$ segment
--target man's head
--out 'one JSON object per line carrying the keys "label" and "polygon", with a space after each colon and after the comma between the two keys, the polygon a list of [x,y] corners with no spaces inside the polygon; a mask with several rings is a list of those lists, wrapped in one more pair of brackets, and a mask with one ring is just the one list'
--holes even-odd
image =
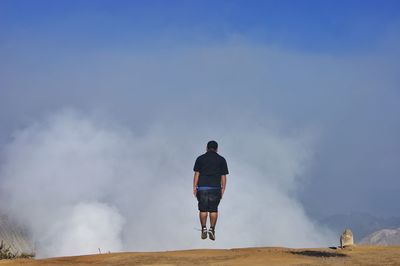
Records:
{"label": "man's head", "polygon": [[218,143],[216,141],[212,140],[208,142],[207,145],[207,151],[215,151],[215,153],[218,149]]}

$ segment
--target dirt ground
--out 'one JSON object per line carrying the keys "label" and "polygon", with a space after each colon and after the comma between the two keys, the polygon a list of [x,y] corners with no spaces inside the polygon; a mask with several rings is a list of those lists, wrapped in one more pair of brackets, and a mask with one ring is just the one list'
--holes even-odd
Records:
{"label": "dirt ground", "polygon": [[310,249],[296,249],[268,247],[264,248],[221,249],[207,250],[193,250],[179,251],[157,252],[146,252],[118,253],[54,258],[38,260],[30,259],[6,260],[0,261],[0,266],[36,266],[41,265],[45,266],[58,265],[75,265],[79,266],[94,265],[120,266],[131,265],[295,265],[299,266],[312,265],[400,265],[400,246],[393,247],[363,246],[358,246],[352,248],[343,250],[339,249],[326,248]]}

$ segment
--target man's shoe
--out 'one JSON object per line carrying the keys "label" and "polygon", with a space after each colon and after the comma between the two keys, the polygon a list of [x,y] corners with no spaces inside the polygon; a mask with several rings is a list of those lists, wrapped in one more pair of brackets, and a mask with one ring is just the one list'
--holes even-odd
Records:
{"label": "man's shoe", "polygon": [[205,226],[203,229],[202,227],[201,234],[201,239],[203,239],[203,240],[207,238],[207,229]]}
{"label": "man's shoe", "polygon": [[214,241],[215,239],[215,229],[214,228],[210,228],[208,231],[208,235],[210,239]]}

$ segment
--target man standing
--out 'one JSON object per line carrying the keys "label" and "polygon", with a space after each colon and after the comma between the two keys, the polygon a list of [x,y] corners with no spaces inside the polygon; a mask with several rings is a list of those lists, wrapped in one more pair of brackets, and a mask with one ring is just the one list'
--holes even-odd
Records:
{"label": "man standing", "polygon": [[[207,152],[197,158],[194,167],[193,194],[198,200],[199,217],[202,228],[201,233],[201,239],[207,239],[207,233],[211,240],[215,240],[215,227],[218,216],[218,206],[226,188],[226,175],[229,174],[226,159],[217,153],[218,149],[218,145],[216,141],[209,141],[207,145]],[[208,213],[210,217],[210,228],[207,232],[207,226],[206,227]]]}

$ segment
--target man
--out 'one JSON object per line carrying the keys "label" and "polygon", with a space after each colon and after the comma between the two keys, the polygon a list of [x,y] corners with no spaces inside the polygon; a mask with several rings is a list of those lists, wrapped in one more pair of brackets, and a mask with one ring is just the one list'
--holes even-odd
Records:
{"label": "man", "polygon": [[[193,193],[196,198],[197,196],[198,202],[199,216],[202,229],[201,232],[201,238],[206,240],[207,234],[211,240],[215,240],[215,228],[218,217],[218,206],[226,188],[226,175],[229,174],[226,159],[217,153],[218,149],[218,145],[216,141],[209,141],[207,145],[207,152],[196,159],[194,167]],[[210,228],[208,231],[206,226],[208,213],[210,217]]]}

